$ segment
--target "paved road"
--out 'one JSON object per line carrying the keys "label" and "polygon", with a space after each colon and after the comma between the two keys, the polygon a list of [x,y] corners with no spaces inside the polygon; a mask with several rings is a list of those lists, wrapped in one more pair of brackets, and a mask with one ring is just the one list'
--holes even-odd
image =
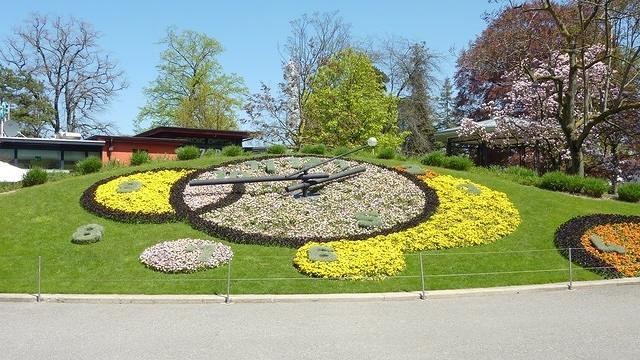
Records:
{"label": "paved road", "polygon": [[564,291],[435,299],[425,301],[262,304],[162,305],[73,304],[35,303],[0,303],[0,359],[344,359],[636,359],[640,358],[640,285],[626,285]]}

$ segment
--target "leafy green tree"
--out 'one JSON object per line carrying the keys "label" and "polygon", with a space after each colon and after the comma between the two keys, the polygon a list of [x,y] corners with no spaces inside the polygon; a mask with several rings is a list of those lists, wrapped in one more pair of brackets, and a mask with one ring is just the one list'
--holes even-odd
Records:
{"label": "leafy green tree", "polygon": [[352,49],[345,49],[330,59],[321,67],[311,82],[309,97],[304,110],[308,119],[307,128],[304,135],[309,142],[320,143],[330,146],[356,146],[364,144],[367,138],[373,136],[377,138],[381,147],[398,147],[406,135],[399,132],[397,122],[397,99],[385,93],[383,81],[381,73],[375,69],[367,55]]}
{"label": "leafy green tree", "polygon": [[175,29],[169,28],[166,38],[161,42],[167,46],[161,55],[161,62],[157,67],[159,73],[157,78],[144,90],[147,97],[147,103],[142,107],[134,124],[137,130],[146,129],[145,122],[150,121],[150,127],[161,126],[176,126],[228,130],[237,128],[235,113],[242,107],[242,99],[246,91],[242,77],[235,74],[225,74],[216,57],[224,50],[219,42],[205,34],[187,30],[178,33]]}
{"label": "leafy green tree", "polygon": [[5,67],[0,67],[0,102],[6,102],[16,106],[11,111],[11,119],[19,124],[21,133],[27,136],[40,137],[46,135],[48,125],[54,126],[54,112],[49,100],[44,92],[44,84],[40,82],[24,71],[17,72]]}

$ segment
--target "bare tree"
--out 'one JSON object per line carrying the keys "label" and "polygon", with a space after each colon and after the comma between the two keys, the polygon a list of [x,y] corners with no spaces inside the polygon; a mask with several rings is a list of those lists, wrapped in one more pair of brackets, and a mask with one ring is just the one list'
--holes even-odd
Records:
{"label": "bare tree", "polygon": [[80,131],[86,134],[98,131],[110,132],[114,125],[100,122],[95,119],[95,114],[106,107],[116,93],[127,86],[123,73],[109,56],[101,51],[97,43],[100,36],[89,24],[72,18],[66,19],[60,17],[52,18],[35,14],[26,22],[25,26],[16,28],[13,36],[7,40],[5,49],[0,50],[0,54],[5,62],[19,71],[24,71],[43,83],[48,97],[54,110],[49,124],[54,132],[58,132],[64,128],[68,131]]}
{"label": "bare tree", "polygon": [[307,120],[304,114],[304,107],[308,98],[311,82],[318,69],[322,65],[331,57],[350,45],[350,24],[345,23],[337,11],[329,13],[314,13],[310,15],[304,14],[301,18],[291,21],[291,33],[285,45],[287,61],[293,66],[297,75],[295,99],[298,103],[297,108],[299,112],[295,132],[299,138],[294,142],[298,144],[302,143]]}

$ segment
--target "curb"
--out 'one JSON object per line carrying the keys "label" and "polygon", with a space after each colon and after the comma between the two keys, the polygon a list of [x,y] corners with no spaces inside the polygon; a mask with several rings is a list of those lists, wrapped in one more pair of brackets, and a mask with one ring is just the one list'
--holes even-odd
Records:
{"label": "curb", "polygon": [[[222,295],[132,295],[110,294],[42,294],[40,302],[55,303],[121,304],[225,304],[226,297]],[[257,295],[232,295],[230,303],[298,303],[321,302],[358,302],[381,301],[413,301],[422,299],[419,291],[413,292],[369,293],[325,294]],[[568,283],[554,283],[550,284],[508,286],[500,287],[442,290],[426,291],[424,300],[497,295],[511,295],[538,292],[568,290]],[[573,282],[571,290],[611,286],[640,285],[640,278],[623,278],[621,279],[583,281]],[[37,296],[30,294],[0,294],[0,302],[37,302]]]}

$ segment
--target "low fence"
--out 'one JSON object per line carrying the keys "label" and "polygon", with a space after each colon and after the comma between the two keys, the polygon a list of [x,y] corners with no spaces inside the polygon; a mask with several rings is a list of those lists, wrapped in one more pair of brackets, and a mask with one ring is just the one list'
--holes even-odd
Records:
{"label": "low fence", "polygon": [[[351,292],[358,290],[367,289],[368,280],[360,281],[348,281],[353,279],[323,279],[307,277],[296,272],[294,276],[272,276],[258,276],[254,275],[269,273],[260,271],[260,260],[278,258],[289,259],[289,262],[282,262],[291,270],[291,256],[264,256],[256,255],[240,257],[236,255],[232,261],[222,267],[204,272],[189,274],[166,274],[154,272],[151,278],[131,277],[111,277],[107,274],[99,274],[100,264],[79,264],[77,269],[62,268],[52,261],[48,264],[44,257],[12,256],[0,256],[0,291],[11,292],[33,292],[38,302],[42,300],[42,294],[46,291],[50,293],[58,292],[66,285],[80,283],[95,286],[88,288],[88,292],[104,292],[105,287],[98,285],[103,283],[118,284],[107,287],[111,292],[130,293],[129,289],[138,294],[136,283],[173,284],[171,291],[177,291],[176,284],[187,284],[183,292],[214,293],[225,297],[225,302],[230,302],[235,288],[241,288],[240,293],[248,293],[252,283],[261,284],[272,283],[277,284],[276,289],[281,290],[281,284],[289,282],[288,288],[278,292],[290,293],[290,284],[300,282],[319,282],[330,284],[329,288],[335,292]],[[561,278],[566,280],[568,289],[572,289],[577,272],[610,269],[615,269],[611,266],[593,267],[584,267],[573,264],[572,260],[575,253],[585,249],[565,248],[569,258],[563,266],[548,268],[539,268],[534,265],[553,251],[556,264],[558,249],[536,250],[472,252],[420,252],[407,254],[407,269],[401,274],[380,281],[397,282],[396,288],[382,287],[384,291],[418,291],[421,299],[426,299],[432,283],[440,281],[439,286],[431,286],[431,289],[441,287],[443,283],[445,288],[463,288],[467,284],[474,284],[473,278],[484,277],[503,278],[499,285],[516,285],[508,281],[516,276],[551,274],[546,282],[556,282]],[[255,260],[255,268],[234,273],[234,263],[247,259],[251,261]],[[496,261],[500,256],[519,257],[523,259],[518,268],[509,268],[508,263]],[[468,267],[471,261],[477,271],[458,271],[456,264],[464,264]],[[540,278],[534,280],[516,281],[519,285],[539,282]],[[47,279],[55,281],[57,285],[42,286]],[[99,276],[89,277],[80,274],[94,271]],[[489,257],[491,261],[482,261],[481,257]],[[461,257],[467,258],[464,262],[456,261]],[[11,272],[12,266],[21,271]],[[273,266],[273,262],[266,261],[267,266]],[[32,268],[32,275],[25,269]],[[595,278],[594,274],[586,278]]]}

